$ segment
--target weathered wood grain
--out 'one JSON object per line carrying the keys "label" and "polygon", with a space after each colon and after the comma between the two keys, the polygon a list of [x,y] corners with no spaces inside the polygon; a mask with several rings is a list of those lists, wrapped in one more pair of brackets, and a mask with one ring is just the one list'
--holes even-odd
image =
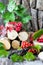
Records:
{"label": "weathered wood grain", "polygon": [[38,14],[38,21],[40,29],[43,27],[43,11],[39,11]]}
{"label": "weathered wood grain", "polygon": [[30,0],[30,6],[33,8],[40,9],[38,10],[43,10],[43,0]]}
{"label": "weathered wood grain", "polygon": [[30,7],[34,8],[35,6],[35,0],[30,0]]}
{"label": "weathered wood grain", "polygon": [[31,8],[31,9],[32,21],[33,29],[34,31],[38,30],[37,21],[37,17],[36,13],[37,15],[37,10]]}
{"label": "weathered wood grain", "polygon": [[43,0],[37,0],[36,8],[40,10],[43,10]]}

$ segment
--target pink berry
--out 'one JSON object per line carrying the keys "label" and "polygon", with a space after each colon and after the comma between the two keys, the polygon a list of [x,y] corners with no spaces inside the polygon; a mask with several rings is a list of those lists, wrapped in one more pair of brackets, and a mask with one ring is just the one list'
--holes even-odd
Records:
{"label": "pink berry", "polygon": [[28,52],[32,52],[34,54],[38,53],[37,52],[37,50],[33,48],[32,48],[28,50]]}
{"label": "pink berry", "polygon": [[17,22],[14,22],[13,25],[17,25]]}
{"label": "pink berry", "polygon": [[20,27],[16,27],[15,31],[16,30],[18,32],[22,29]]}
{"label": "pink berry", "polygon": [[9,22],[8,24],[15,25],[13,26],[17,25],[17,22]]}
{"label": "pink berry", "polygon": [[6,30],[7,30],[11,31],[15,29],[12,27],[7,27]]}
{"label": "pink berry", "polygon": [[21,27],[22,27],[22,23],[20,22],[18,22],[17,24],[17,28],[18,26]]}
{"label": "pink berry", "polygon": [[43,39],[39,39],[36,41],[40,42],[43,42]]}
{"label": "pink berry", "polygon": [[34,45],[26,41],[22,41],[21,46],[22,48],[26,48],[31,47]]}
{"label": "pink berry", "polygon": [[39,39],[43,39],[43,35],[41,35]]}
{"label": "pink berry", "polygon": [[43,35],[42,35],[36,40],[41,43],[42,41],[43,43]]}
{"label": "pink berry", "polygon": [[1,31],[4,27],[2,24],[0,27],[0,29]]}
{"label": "pink berry", "polygon": [[12,24],[12,22],[8,22],[8,24]]}

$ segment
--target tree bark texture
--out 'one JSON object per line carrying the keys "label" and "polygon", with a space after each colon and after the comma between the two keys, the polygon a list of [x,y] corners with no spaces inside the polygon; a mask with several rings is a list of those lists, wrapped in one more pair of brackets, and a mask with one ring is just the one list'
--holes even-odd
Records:
{"label": "tree bark texture", "polygon": [[[43,0],[22,0],[22,3],[21,4],[24,5],[24,7],[26,7],[27,8],[27,11],[28,13],[31,12],[30,14],[31,14],[32,17],[31,23],[29,23],[28,27],[30,28],[32,23],[32,28],[34,31],[37,31],[38,29],[41,29],[43,27]],[[0,0],[0,1],[2,1],[4,4],[7,4],[8,3],[8,0]],[[20,0],[14,0],[16,3],[17,5],[20,4]],[[0,22],[2,24],[3,20],[0,18]],[[30,10],[32,10],[30,11]]]}

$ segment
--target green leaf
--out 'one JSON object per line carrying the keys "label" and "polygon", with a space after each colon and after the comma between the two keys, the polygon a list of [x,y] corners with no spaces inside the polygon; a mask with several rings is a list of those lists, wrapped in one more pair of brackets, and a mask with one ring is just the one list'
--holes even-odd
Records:
{"label": "green leaf", "polygon": [[18,5],[15,5],[15,9],[13,10],[17,11],[18,9]]}
{"label": "green leaf", "polygon": [[2,42],[0,42],[0,50],[4,49],[4,46]]}
{"label": "green leaf", "polygon": [[3,43],[0,42],[0,47],[3,47]]}
{"label": "green leaf", "polygon": [[0,13],[3,13],[5,10],[6,6],[1,2],[0,3]]}
{"label": "green leaf", "polygon": [[0,57],[7,57],[9,53],[9,52],[4,49],[3,43],[0,42]]}
{"label": "green leaf", "polygon": [[22,48],[20,47],[16,50],[22,50]]}
{"label": "green leaf", "polygon": [[29,52],[28,51],[26,55],[24,55],[25,60],[30,61],[35,59],[36,57],[32,54],[34,53]]}
{"label": "green leaf", "polygon": [[7,8],[8,11],[11,12],[14,10],[16,5],[14,0],[10,0],[8,5]]}
{"label": "green leaf", "polygon": [[42,34],[43,36],[43,29],[39,29],[41,30],[36,31],[33,36],[34,41],[35,40],[41,36]]}
{"label": "green leaf", "polygon": [[29,21],[30,19],[31,21],[31,16],[28,15],[22,18],[22,20],[23,23],[28,23]]}
{"label": "green leaf", "polygon": [[40,51],[42,47],[39,45],[35,45],[34,48],[38,50],[39,51]]}
{"label": "green leaf", "polygon": [[7,12],[6,11],[3,15],[4,22],[6,23],[10,21],[15,21],[15,17],[14,13]]}
{"label": "green leaf", "polygon": [[8,51],[4,50],[0,50],[0,57],[7,57],[9,53]]}
{"label": "green leaf", "polygon": [[23,61],[23,57],[19,55],[15,54],[14,53],[11,57],[11,60],[14,62],[16,62],[21,61],[19,62]]}
{"label": "green leaf", "polygon": [[18,16],[23,17],[24,13],[28,10],[21,5],[18,5],[16,10],[14,9],[15,14]]}
{"label": "green leaf", "polygon": [[19,11],[14,11],[17,16],[23,17],[23,14]]}
{"label": "green leaf", "polygon": [[29,13],[28,15],[26,11],[28,10],[21,5],[18,5],[18,10],[14,10],[15,14],[18,16],[19,16],[20,21],[22,21],[24,23],[28,23],[29,21],[30,19],[31,21],[31,16],[29,16]]}
{"label": "green leaf", "polygon": [[4,19],[4,22],[5,24],[9,22],[10,21],[6,19],[5,21]]}
{"label": "green leaf", "polygon": [[10,15],[10,19],[11,21],[15,21],[15,17],[14,13],[11,13]]}

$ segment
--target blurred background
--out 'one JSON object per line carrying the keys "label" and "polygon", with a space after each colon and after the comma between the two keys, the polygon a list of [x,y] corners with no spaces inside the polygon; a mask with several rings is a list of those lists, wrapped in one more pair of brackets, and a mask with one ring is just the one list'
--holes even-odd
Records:
{"label": "blurred background", "polygon": [[[18,6],[18,4],[20,4],[24,5],[25,8],[27,8],[27,11],[32,17],[31,21],[29,21],[28,25],[27,25],[29,29],[33,31],[37,31],[39,29],[43,28],[43,0],[14,0]],[[7,4],[9,0],[0,0],[0,2],[4,2],[2,3]],[[0,15],[0,25],[3,24],[3,20]]]}

